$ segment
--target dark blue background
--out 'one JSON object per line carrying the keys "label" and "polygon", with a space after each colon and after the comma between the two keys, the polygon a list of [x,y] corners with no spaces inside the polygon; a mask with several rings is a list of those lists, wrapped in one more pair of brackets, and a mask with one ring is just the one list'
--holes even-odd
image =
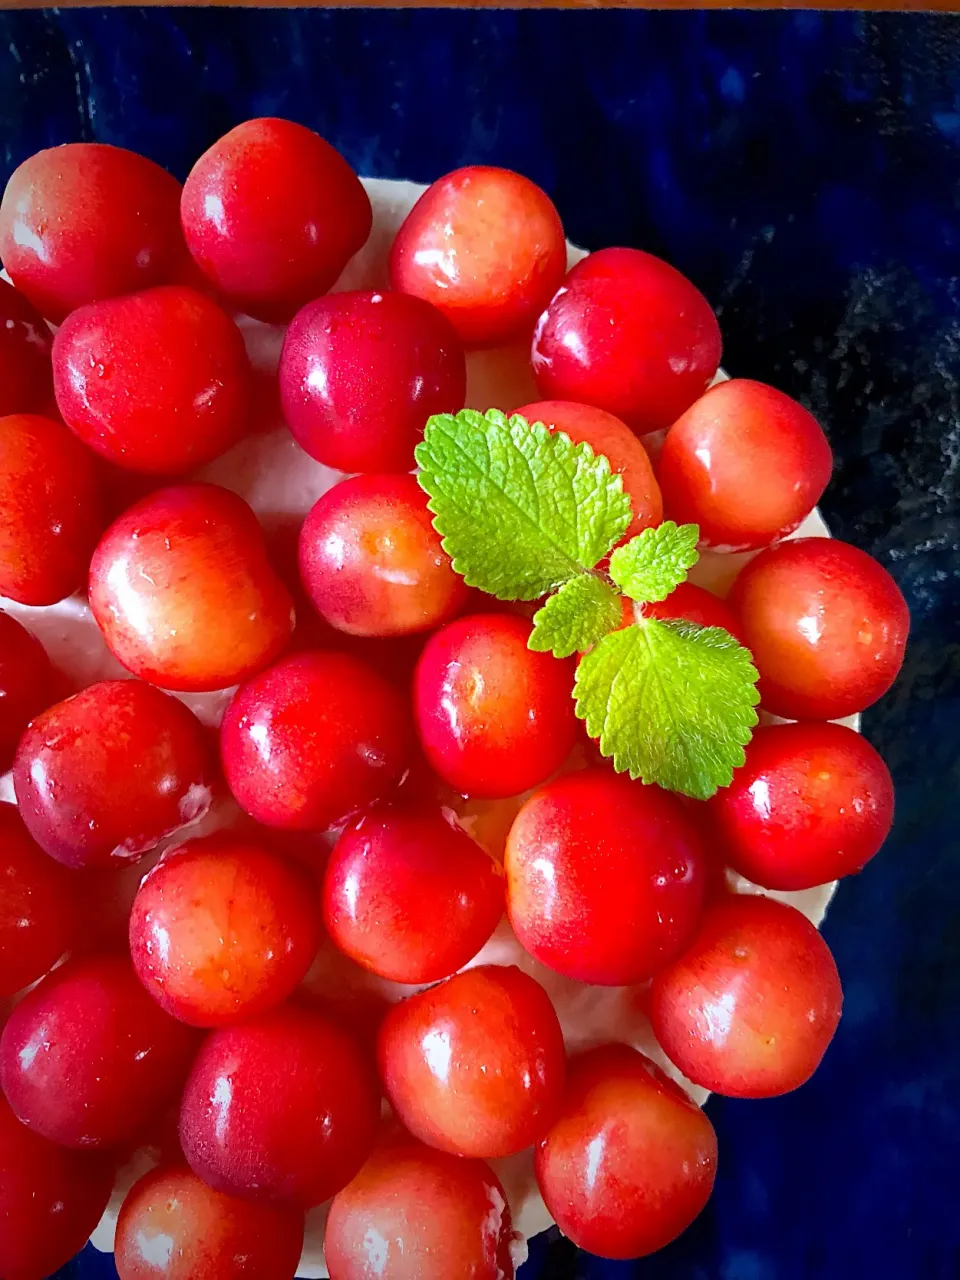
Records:
{"label": "dark blue background", "polygon": [[[912,608],[915,634],[896,691],[865,716],[865,730],[892,766],[898,790],[898,820],[886,850],[864,874],[843,886],[825,926],[846,986],[845,1018],[815,1081],[792,1096],[758,1104],[715,1099],[708,1105],[722,1144],[720,1172],[713,1203],[685,1238],[657,1257],[637,1264],[600,1264],[553,1238],[536,1240],[523,1280],[587,1277],[702,1280],[956,1279],[960,1274],[960,847],[955,817],[960,786],[960,407],[960,27],[949,17],[734,13],[249,12],[93,11],[0,14],[0,179],[39,146],[95,138],[141,149],[183,178],[194,158],[223,130],[249,115],[282,114],[316,127],[363,173],[429,180],[464,162],[491,162],[521,169],[552,193],[572,239],[592,247],[621,242],[654,250],[692,276],[720,310],[729,370],[773,382],[814,408],[838,454],[835,479],[822,506],[835,531],[879,557],[896,576]],[[107,1277],[113,1266],[90,1250],[61,1276]]]}

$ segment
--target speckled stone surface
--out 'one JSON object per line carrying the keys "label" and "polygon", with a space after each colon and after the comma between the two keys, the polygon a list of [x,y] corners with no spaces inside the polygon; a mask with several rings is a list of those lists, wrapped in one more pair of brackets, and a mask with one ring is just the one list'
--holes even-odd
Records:
{"label": "speckled stone surface", "polygon": [[[553,194],[572,240],[591,246],[628,243],[662,254],[691,276],[720,310],[729,370],[772,382],[809,404],[825,425],[837,455],[836,474],[822,507],[835,532],[875,554],[895,574],[914,612],[913,642],[897,689],[864,717],[866,734],[886,756],[898,785],[898,824],[883,853],[860,877],[843,885],[824,928],[847,987],[844,1021],[820,1073],[798,1094],[765,1103],[710,1101],[722,1149],[713,1203],[685,1238],[655,1258],[632,1264],[600,1263],[549,1236],[536,1240],[522,1280],[808,1280],[956,1280],[960,1273],[960,852],[956,815],[960,789],[960,24],[949,16],[750,13],[219,12],[175,10],[0,12],[0,178],[37,147],[87,137],[138,148],[184,177],[193,158],[223,130],[249,115],[284,114],[319,129],[364,173],[428,180],[464,162],[491,162],[521,169]],[[60,1275],[87,1280],[115,1275],[109,1260],[88,1251]]]}

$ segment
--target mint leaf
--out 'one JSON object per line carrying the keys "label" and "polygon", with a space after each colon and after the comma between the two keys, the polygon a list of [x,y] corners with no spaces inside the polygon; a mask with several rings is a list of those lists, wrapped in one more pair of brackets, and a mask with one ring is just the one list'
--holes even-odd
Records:
{"label": "mint leaf", "polygon": [[731,781],[733,769],[744,762],[744,747],[758,718],[754,708],[759,700],[755,685],[758,675],[749,652],[720,627],[703,628],[681,620],[641,619],[637,624],[609,634],[580,660],[575,685],[576,712],[617,770],[698,799],[706,799]]}
{"label": "mint leaf", "polygon": [[596,456],[588,444],[575,445],[562,431],[551,434],[541,422],[531,426],[520,416],[507,417],[499,411],[464,410],[456,415],[435,415],[427,421],[423,440],[415,450],[421,487],[428,493],[436,527],[455,569],[470,585],[506,600],[534,600],[595,566],[624,533],[632,517],[630,502],[606,458]]}
{"label": "mint leaf", "polygon": [[616,549],[610,559],[610,573],[612,578],[631,599],[641,603],[662,601],[685,579],[689,570],[699,558],[696,548],[699,537],[698,525],[692,524],[677,526],[673,521],[665,521],[657,527],[646,529],[623,546]]}
{"label": "mint leaf", "polygon": [[622,597],[604,580],[593,574],[582,574],[564,583],[533,617],[533,631],[528,640],[528,648],[538,651],[550,651],[559,659],[587,649],[622,623]]}

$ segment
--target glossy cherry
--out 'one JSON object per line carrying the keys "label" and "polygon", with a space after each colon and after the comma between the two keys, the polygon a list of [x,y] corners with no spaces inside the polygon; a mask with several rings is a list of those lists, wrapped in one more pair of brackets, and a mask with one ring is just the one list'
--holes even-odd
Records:
{"label": "glossy cherry", "polygon": [[537,1147],[535,1161],[538,1188],[562,1232],[581,1248],[606,1258],[629,1259],[650,1254],[676,1238],[704,1208],[713,1187],[717,1162],[717,1138],[709,1119],[693,1101],[648,1058],[626,1045],[610,1043],[570,1058],[566,1088],[559,1117]]}
{"label": "glossy cherry", "polygon": [[764,550],[744,568],[735,581],[729,599],[760,674],[761,704],[770,713],[794,719],[835,719],[861,711],[881,697],[891,686],[902,664],[909,626],[909,612],[900,590],[888,572],[862,550],[835,539],[815,537],[792,540]]}
{"label": "glossy cherry", "polygon": [[298,313],[286,332],[279,370],[281,400],[286,421],[298,442],[311,456],[333,468],[348,472],[410,472],[414,467],[413,451],[431,414],[458,412],[463,407],[466,389],[466,363],[461,341],[449,321],[437,308],[409,294],[385,292],[341,292],[311,302]]}
{"label": "glossy cherry", "polygon": [[660,491],[647,450],[625,423],[603,410],[584,404],[560,400],[544,400],[522,406],[514,411],[531,422],[542,422],[553,432],[562,431],[576,444],[585,443],[590,445],[596,455],[606,456],[613,471],[621,476],[625,493],[630,497],[634,517],[624,536],[628,539],[662,521],[663,507]]}
{"label": "glossy cherry", "polygon": [[395,805],[366,813],[344,830],[328,862],[323,887],[324,924],[337,946],[361,965],[379,975],[403,983],[431,982],[449,975],[474,957],[491,935],[503,913],[505,883],[501,867],[460,827],[452,813],[432,805]]}
{"label": "glossy cherry", "polygon": [[449,1280],[513,1280],[515,1272],[510,1250],[514,1235],[504,1189],[493,1170],[484,1161],[463,1159],[400,1136],[377,1148],[354,1179],[334,1198],[326,1226],[323,1252],[333,1280],[422,1280],[429,1275]]}
{"label": "glossy cherry", "polygon": [[50,405],[52,390],[51,361],[50,357],[52,336],[41,315],[25,296],[5,281],[0,279],[0,418],[9,414],[42,412]]}
{"label": "glossy cherry", "polygon": [[378,1060],[387,1097],[399,1119],[413,1135],[432,1146],[462,1156],[493,1158],[517,1153],[539,1137],[555,1119],[562,1093],[565,1069],[563,1039],[557,1015],[543,987],[518,968],[484,965],[465,971],[395,1006],[382,1022],[378,1040]]}
{"label": "glossy cherry", "polygon": [[894,793],[889,771],[876,750],[860,735],[843,725],[816,722],[760,727],[746,748],[746,763],[735,771],[732,783],[708,801],[708,811],[725,860],[748,879],[769,889],[802,890],[857,872],[877,853],[893,823]]}
{"label": "glossy cherry", "polygon": [[218,834],[170,849],[144,878],[134,901],[129,924],[131,955],[140,980],[156,1001],[171,1015],[194,1026],[222,1026],[264,1012],[288,997],[307,972],[320,942],[320,920],[311,879],[303,869],[241,835]]}
{"label": "glossy cherry", "polygon": [[55,698],[59,681],[45,650],[39,640],[11,614],[0,611],[0,772],[10,767],[17,744],[31,718]]}
{"label": "glossy cherry", "polygon": [[174,1098],[198,1043],[195,1033],[163,1012],[143,989],[126,956],[108,956],[71,960],[56,969],[22,998],[11,1014],[0,1037],[0,1081],[9,1104],[22,1121],[43,1136],[69,1147],[111,1147],[130,1141]]}
{"label": "glossy cherry", "polygon": [[246,426],[252,393],[252,376],[240,330],[216,302],[191,288],[170,285],[95,303],[71,313],[54,339],[53,364],[57,404],[64,421],[87,446],[122,468],[154,475],[177,475],[210,461],[238,442]]}
{"label": "glossy cherry", "polygon": [[572,698],[574,662],[531,651],[526,644],[532,628],[527,619],[506,613],[473,614],[448,624],[429,639],[422,653],[415,676],[414,701],[417,726],[426,757],[437,774],[459,792],[477,797],[494,798],[515,795],[543,781],[563,763],[574,743],[577,730]]}
{"label": "glossy cherry", "polygon": [[204,1043],[184,1090],[180,1123],[181,1142],[186,1159],[197,1174],[214,1189],[248,1199],[311,1208],[335,1194],[354,1176],[371,1150],[379,1118],[379,1090],[371,1067],[355,1040],[327,1017],[295,1006],[286,1006],[238,1026],[214,1031]]}
{"label": "glossy cherry", "polygon": [[[641,616],[665,619],[683,619],[704,627],[722,627],[741,643],[746,643],[743,629],[736,616],[726,602],[706,589],[689,582],[680,583],[663,601],[638,606]],[[625,601],[625,607],[630,616],[634,612],[632,602]]]}
{"label": "glossy cherry", "polygon": [[679,271],[656,257],[636,249],[608,247],[590,255],[572,269],[538,321],[532,348],[532,365],[543,398],[572,400],[601,408],[623,420],[639,434],[668,427],[706,390],[718,367],[721,353],[720,328],[707,300]]}
{"label": "glossy cherry", "polygon": [[471,595],[462,578],[454,570],[427,508],[427,496],[412,475],[364,475],[344,480],[327,491],[308,513],[299,538],[299,562],[301,578],[315,608],[335,629],[360,636],[397,636],[429,630],[450,619],[463,608]]}
{"label": "glossy cherry", "polygon": [[252,1203],[214,1191],[186,1166],[174,1165],[153,1169],[138,1180],[127,1193],[118,1217],[113,1258],[120,1280],[291,1280],[297,1268],[303,1244],[304,1222],[302,1211],[286,1207]]}
{"label": "glossy cherry", "polygon": [[46,855],[31,839],[15,807],[0,803],[0,997],[10,996],[45,974],[70,946],[80,930],[80,914],[76,900],[76,888],[70,874]]}
{"label": "glossy cherry", "polygon": [[538,789],[522,807],[506,839],[507,911],[520,943],[540,962],[572,979],[604,985],[625,985],[642,982],[681,952],[698,926],[705,890],[704,850],[699,830],[678,798],[652,785],[644,786],[603,766],[563,776]]}
{"label": "glossy cherry", "polygon": [[105,143],[70,143],[38,152],[23,162],[9,178],[0,206],[0,256],[14,283],[46,318],[59,324],[69,312],[88,303],[161,284],[174,277],[185,255],[178,215],[180,184],[164,169],[137,153]]}
{"label": "glossy cherry", "polygon": [[90,567],[90,605],[109,648],[126,667],[141,678],[169,689],[200,691],[226,688],[267,665],[286,645],[293,630],[293,601],[268,559],[262,532],[253,511],[240,497],[214,484],[189,484],[159,490],[131,506],[107,530],[96,549]]}
{"label": "glossy cherry", "polygon": [[30,606],[55,604],[83,585],[91,554],[107,519],[100,470],[97,462],[65,428],[42,416],[18,414],[0,418],[0,594]]}
{"label": "glossy cherry", "polygon": [[393,790],[407,766],[412,746],[405,700],[396,688],[365,663],[348,655],[329,651],[312,651],[288,657],[241,686],[227,709],[221,728],[221,753],[228,784],[242,807],[263,825],[302,830],[324,830]]}
{"label": "glossy cherry", "polygon": [[464,341],[473,346],[491,346],[525,334],[558,286],[566,268],[566,247],[560,217],[546,193],[524,176],[508,170],[484,166],[466,166],[434,182],[419,199],[398,232],[390,256],[390,277],[394,288],[432,303],[448,317]]}
{"label": "glossy cherry", "polygon": [[754,895],[734,895],[709,907],[698,935],[681,958],[654,977],[651,994],[651,1019],[655,1035],[669,1058],[689,1080],[711,1091],[734,1097],[772,1097],[800,1087],[816,1070],[837,1028],[843,998],[835,962],[824,940],[807,918],[792,906]]}
{"label": "glossy cherry", "polygon": [[329,290],[349,260],[365,243],[372,227],[371,203],[354,171],[341,155],[313,131],[288,119],[262,118],[244,121],[217,140],[195,163],[184,185],[181,207],[183,231],[191,253],[209,279],[240,309],[263,320],[287,321],[299,307]]}
{"label": "glossy cherry", "polygon": [[114,1180],[113,1161],[101,1153],[70,1151],[39,1136],[20,1122],[0,1094],[0,1274],[7,1280],[43,1280],[65,1266],[83,1247],[106,1208]]}
{"label": "glossy cherry", "polygon": [[71,867],[118,867],[137,859],[167,835],[204,814],[211,803],[213,764],[205,732],[191,711],[172,696],[134,680],[98,682],[37,716],[21,739],[14,764],[14,787],[23,818],[35,840],[51,856]]}
{"label": "glossy cherry", "polygon": [[697,523],[703,545],[739,551],[763,546],[795,530],[818,502],[830,478],[833,452],[817,420],[799,403],[770,386],[743,378],[720,383],[700,398],[669,429],[658,461],[658,475],[667,517],[679,523]]}

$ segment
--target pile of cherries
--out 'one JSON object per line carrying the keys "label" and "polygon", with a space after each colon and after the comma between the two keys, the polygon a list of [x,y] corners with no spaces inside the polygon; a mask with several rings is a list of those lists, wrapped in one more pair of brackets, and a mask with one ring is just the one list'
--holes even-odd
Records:
{"label": "pile of cherries", "polygon": [[[666,1245],[701,1211],[714,1181],[718,1144],[710,1122],[681,1086],[630,1045],[604,1044],[567,1058],[558,1015],[542,984],[518,967],[472,962],[506,914],[521,946],[546,967],[581,983],[637,987],[666,1056],[690,1083],[734,1097],[767,1097],[800,1086],[816,1068],[839,1021],[842,991],[828,947],[800,911],[768,896],[730,893],[725,867],[768,890],[801,890],[860,870],[880,847],[893,817],[890,775],[869,743],[839,723],[885,693],[901,664],[909,616],[893,579],[857,548],[820,537],[780,541],[808,515],[828,482],[832,454],[817,421],[787,395],[750,380],[713,383],[722,345],[708,302],[671,266],[637,249],[601,249],[567,272],[563,226],[547,195],[521,175],[488,167],[463,168],[431,185],[401,226],[389,258],[390,291],[327,293],[372,230],[371,202],[348,164],[312,131],[271,118],[240,124],[201,156],[183,186],[147,158],[108,145],[72,144],[33,155],[10,178],[0,208],[0,257],[14,285],[0,284],[0,595],[44,607],[83,590],[108,648],[133,677],[71,690],[27,627],[0,612],[0,769],[11,768],[16,803],[0,809],[0,1084],[0,1276],[39,1280],[78,1251],[104,1212],[118,1164],[146,1143],[161,1162],[129,1191],[117,1225],[116,1264],[122,1280],[289,1280],[301,1253],[305,1211],[332,1198],[324,1251],[333,1280],[513,1276],[511,1209],[489,1161],[534,1147],[537,1184],[551,1215],[579,1246],[610,1257],[633,1257]],[[467,590],[442,550],[412,466],[426,417],[464,406],[467,348],[528,343],[541,401],[512,408],[608,455],[634,505],[633,533],[667,518],[698,522],[707,548],[762,551],[738,575],[727,601],[689,584],[647,613],[724,626],[754,652],[765,711],[800,722],[759,727],[731,786],[701,805],[615,774],[578,727],[570,694],[576,662],[529,651],[530,614]],[[293,437],[313,458],[347,473],[308,513],[295,548],[267,540],[251,508],[232,491],[188,478],[251,431],[271,387],[251,367],[234,313],[288,325],[274,389]],[[110,878],[165,840],[169,846],[140,882],[127,920],[103,910]],[[216,745],[181,695],[234,687]],[[337,975],[355,970],[422,988],[393,1003],[340,985]],[[167,840],[232,795],[243,813],[213,835]],[[339,958],[315,977],[318,947]]]}

